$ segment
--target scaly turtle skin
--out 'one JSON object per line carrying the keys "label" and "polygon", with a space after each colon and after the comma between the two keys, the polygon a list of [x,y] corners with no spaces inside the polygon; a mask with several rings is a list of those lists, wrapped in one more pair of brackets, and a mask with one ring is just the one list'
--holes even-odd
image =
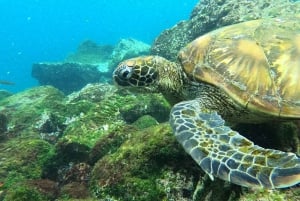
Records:
{"label": "scaly turtle skin", "polygon": [[121,86],[146,87],[160,91],[177,102],[170,113],[170,123],[177,139],[185,149],[208,175],[213,179],[214,176],[242,186],[251,187],[282,188],[291,186],[300,182],[300,158],[295,154],[260,147],[227,126],[224,121],[256,123],[274,120],[283,120],[300,119],[300,30],[299,15],[288,18],[265,19],[250,21],[222,28],[209,33],[194,40],[179,52],[179,63],[171,62],[161,57],[155,56],[149,56],[130,59],[119,64],[113,74],[114,81]]}

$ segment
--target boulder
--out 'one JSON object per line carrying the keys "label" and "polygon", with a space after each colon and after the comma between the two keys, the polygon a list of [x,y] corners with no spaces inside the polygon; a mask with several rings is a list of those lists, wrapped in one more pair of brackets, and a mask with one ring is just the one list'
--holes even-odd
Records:
{"label": "boulder", "polygon": [[32,76],[39,81],[40,85],[51,85],[57,88],[62,91],[66,94],[69,94],[80,89],[89,83],[99,82],[101,77],[101,73],[98,69],[98,65],[96,64],[69,63],[35,63],[32,67]]}

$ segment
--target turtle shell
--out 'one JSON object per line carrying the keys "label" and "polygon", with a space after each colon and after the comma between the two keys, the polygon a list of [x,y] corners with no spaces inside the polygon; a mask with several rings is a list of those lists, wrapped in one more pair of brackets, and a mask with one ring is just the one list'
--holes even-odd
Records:
{"label": "turtle shell", "polygon": [[223,90],[234,100],[248,108],[254,110],[272,115],[290,118],[300,118],[300,16],[294,16],[289,18],[270,18],[250,21],[224,27],[211,32],[198,38],[190,43],[180,51],[179,58],[185,72],[192,79],[199,82],[205,82],[217,86]]}

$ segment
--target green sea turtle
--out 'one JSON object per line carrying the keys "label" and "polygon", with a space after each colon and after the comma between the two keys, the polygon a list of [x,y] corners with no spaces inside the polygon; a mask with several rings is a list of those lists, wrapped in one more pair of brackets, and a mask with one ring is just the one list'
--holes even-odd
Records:
{"label": "green sea turtle", "polygon": [[269,121],[300,119],[300,16],[294,16],[290,18],[271,18],[249,21],[221,28],[199,37],[190,43],[179,52],[178,63],[169,61],[159,56],[146,56],[130,59],[120,63],[113,73],[114,80],[119,86],[147,87],[161,92],[178,103],[172,108],[170,116],[170,123],[177,139],[184,148],[207,174],[213,179],[214,176],[239,185],[249,187],[282,188],[292,186],[300,182],[300,158],[295,154],[272,149],[262,148],[229,127],[224,120],[231,122],[257,123]]}

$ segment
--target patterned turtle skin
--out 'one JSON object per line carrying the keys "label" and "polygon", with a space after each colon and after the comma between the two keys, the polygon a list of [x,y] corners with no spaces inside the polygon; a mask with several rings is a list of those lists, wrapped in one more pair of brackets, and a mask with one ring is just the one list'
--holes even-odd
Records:
{"label": "patterned turtle skin", "polygon": [[234,122],[255,123],[278,120],[289,120],[300,119],[300,56],[300,16],[271,18],[250,21],[221,28],[201,36],[189,44],[179,52],[178,63],[169,61],[159,56],[147,56],[130,59],[120,63],[113,73],[114,80],[119,86],[146,87],[161,92],[178,103],[172,108],[170,116],[170,124],[177,139],[197,163],[212,178],[216,177],[242,186],[258,188],[262,187],[272,189],[290,187],[300,182],[300,159],[296,154],[272,149],[262,148],[229,127],[225,122]]}

